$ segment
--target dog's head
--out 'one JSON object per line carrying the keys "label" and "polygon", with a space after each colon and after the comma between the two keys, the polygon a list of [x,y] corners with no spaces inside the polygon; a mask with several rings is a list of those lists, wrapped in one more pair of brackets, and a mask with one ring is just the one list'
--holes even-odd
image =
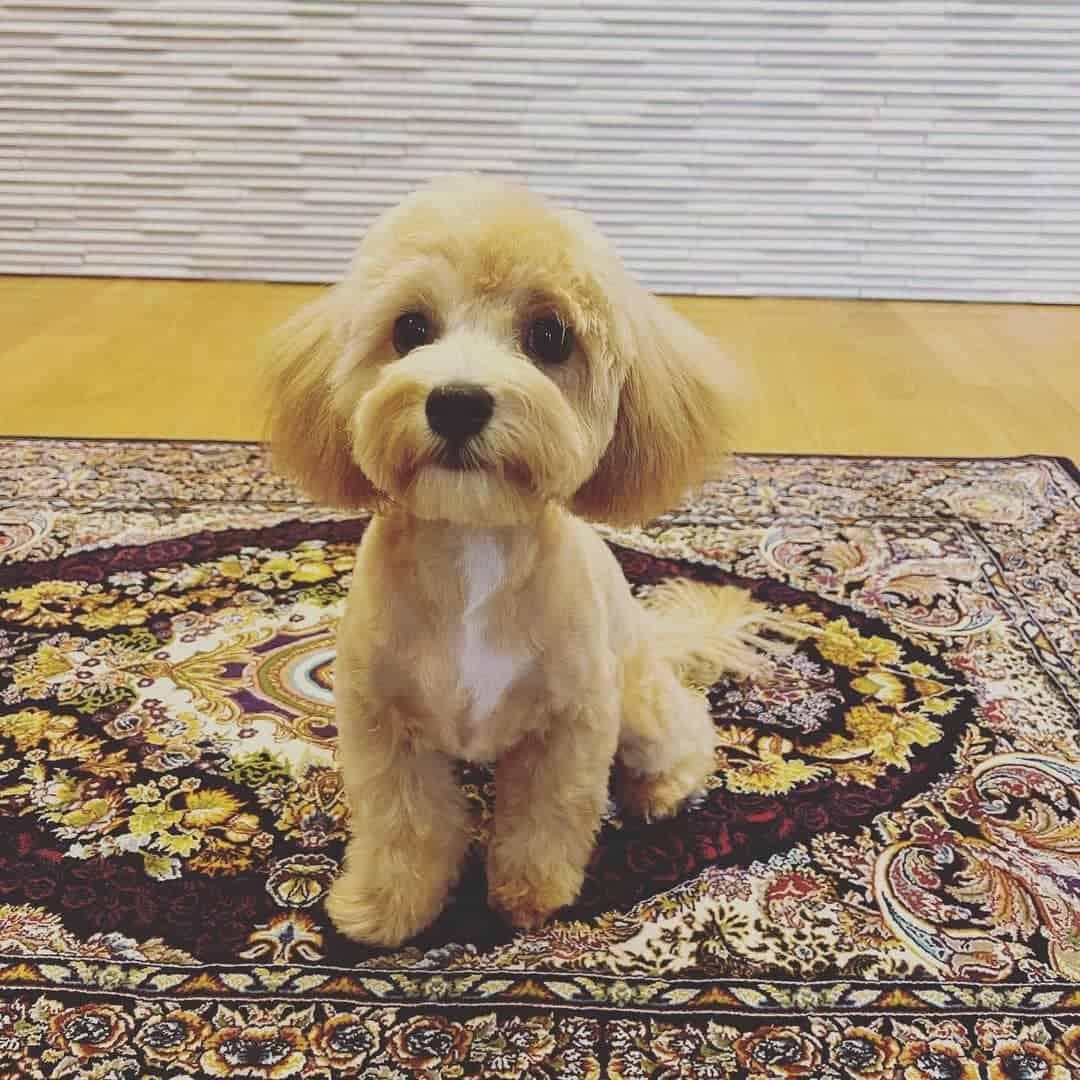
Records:
{"label": "dog's head", "polygon": [[606,242],[584,216],[556,208],[524,190],[490,178],[450,177],[413,194],[369,229],[347,277],[294,318],[278,336],[271,371],[271,441],[281,467],[319,501],[355,509],[392,503],[421,518],[487,525],[523,523],[551,500],[594,520],[635,523],[670,507],[723,455],[728,437],[724,411],[731,375],[714,346],[691,325],[631,280]]}

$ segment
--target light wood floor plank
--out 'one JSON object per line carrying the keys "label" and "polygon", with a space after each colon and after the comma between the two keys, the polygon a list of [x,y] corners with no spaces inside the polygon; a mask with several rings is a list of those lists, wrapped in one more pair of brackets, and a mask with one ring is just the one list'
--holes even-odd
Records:
{"label": "light wood floor plank", "polygon": [[[749,377],[755,393],[743,410],[738,448],[755,451],[953,455],[1061,454],[1080,458],[1080,307],[779,299],[677,298],[671,302],[722,343]],[[261,418],[253,390],[258,343],[272,327],[318,291],[318,287],[276,284],[0,277],[0,434],[248,439],[260,436]]]}

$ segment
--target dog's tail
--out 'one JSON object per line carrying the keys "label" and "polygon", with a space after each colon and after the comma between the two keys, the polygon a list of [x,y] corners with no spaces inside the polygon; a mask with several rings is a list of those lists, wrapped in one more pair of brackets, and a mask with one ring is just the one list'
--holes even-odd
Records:
{"label": "dog's tail", "polygon": [[684,580],[672,580],[658,586],[643,600],[649,622],[650,650],[668,661],[684,684],[700,687],[710,686],[725,675],[741,677],[763,677],[767,671],[769,659],[791,652],[789,643],[761,635],[767,631],[786,638],[793,635],[790,621],[754,600],[747,591],[737,587],[708,585]]}

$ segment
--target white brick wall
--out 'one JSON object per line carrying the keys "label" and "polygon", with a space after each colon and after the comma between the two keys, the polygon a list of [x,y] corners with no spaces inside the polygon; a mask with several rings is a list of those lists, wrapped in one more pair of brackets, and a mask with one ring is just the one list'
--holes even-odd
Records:
{"label": "white brick wall", "polygon": [[591,0],[371,2],[364,0],[18,0],[0,4],[0,271],[328,280],[340,273],[358,236],[374,214],[433,173],[470,167],[512,175],[594,214],[645,281],[663,291],[1080,301],[1080,0]]}

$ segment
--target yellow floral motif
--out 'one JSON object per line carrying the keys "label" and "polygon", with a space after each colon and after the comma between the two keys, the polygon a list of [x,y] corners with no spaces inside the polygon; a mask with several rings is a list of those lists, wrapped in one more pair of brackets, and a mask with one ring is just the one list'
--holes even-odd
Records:
{"label": "yellow floral motif", "polygon": [[849,710],[846,719],[846,727],[852,739],[869,747],[878,760],[900,767],[907,767],[914,746],[930,746],[940,739],[943,733],[941,727],[933,721],[916,715],[912,716],[885,712],[872,705],[859,705]]}
{"label": "yellow floral motif", "polygon": [[843,617],[824,622],[818,613],[808,612],[802,622],[807,638],[825,660],[853,671],[851,687],[862,696],[864,702],[850,708],[844,718],[845,730],[816,743],[774,736],[760,737],[760,729],[733,723],[717,728],[719,782],[736,792],[771,795],[786,794],[799,785],[827,777],[844,784],[874,785],[889,767],[908,769],[915,748],[931,746],[943,737],[942,726],[933,718],[954,712],[959,700],[949,694],[948,678],[924,662],[905,663],[899,644],[879,636],[864,636]]}
{"label": "yellow floral motif", "polygon": [[157,880],[171,880],[180,877],[180,868],[178,860],[173,857],[148,852],[143,855],[144,869],[148,876]]}
{"label": "yellow floral motif", "polygon": [[131,779],[137,768],[136,764],[127,758],[125,751],[121,750],[103,756],[94,761],[84,763],[80,770],[102,779],[111,779],[123,783]]}
{"label": "yellow floral motif", "polygon": [[719,745],[726,748],[745,747],[753,746],[759,737],[753,729],[736,725],[726,725],[717,728],[717,738]]}
{"label": "yellow floral motif", "polygon": [[887,704],[897,704],[905,700],[906,694],[905,685],[900,679],[888,672],[879,670],[874,670],[859,678],[852,681],[853,688],[865,695]]}
{"label": "yellow floral motif", "polygon": [[323,959],[323,933],[314,919],[303,911],[293,910],[278,913],[271,917],[268,923],[261,924],[248,935],[249,948],[239,954],[241,958],[271,962],[283,962],[301,960],[316,962]]}
{"label": "yellow floral motif", "polygon": [[170,808],[167,802],[161,801],[153,804],[138,804],[129,819],[129,830],[135,836],[148,836],[164,833],[183,820],[184,813]]}
{"label": "yellow floral motif", "polygon": [[827,622],[823,633],[816,640],[817,650],[824,659],[848,668],[855,668],[871,664],[899,664],[901,657],[898,645],[894,642],[878,636],[864,637],[844,617]]}
{"label": "yellow floral motif", "polygon": [[208,789],[188,793],[185,797],[186,810],[183,814],[184,825],[195,828],[206,828],[226,822],[241,807],[242,803],[227,791]]}
{"label": "yellow floral motif", "polygon": [[200,730],[199,718],[195,713],[183,712],[170,719],[169,724],[150,728],[145,735],[147,742],[156,745],[168,745],[181,743],[198,737]]}
{"label": "yellow floral motif", "polygon": [[790,740],[772,736],[763,736],[756,741],[756,758],[748,761],[740,761],[729,766],[724,772],[725,785],[734,792],[764,794],[785,794],[800,784],[824,777],[828,774],[828,769],[823,766],[809,763],[789,756],[794,747]]}
{"label": "yellow floral motif", "polygon": [[127,790],[128,797],[135,802],[150,802],[155,801],[161,798],[161,792],[158,784],[154,781],[148,782],[150,783],[134,785]]}
{"label": "yellow floral motif", "polygon": [[323,562],[313,560],[298,567],[292,575],[294,581],[305,583],[311,583],[334,577],[335,570]]}
{"label": "yellow floral motif", "polygon": [[271,803],[279,811],[274,824],[287,837],[307,841],[305,847],[335,839],[345,839],[348,810],[338,770],[327,766],[310,766],[296,784],[280,790],[281,798]]}
{"label": "yellow floral motif", "polygon": [[50,742],[74,731],[77,726],[77,721],[70,717],[53,715],[40,708],[29,708],[16,713],[0,717],[0,734],[14,740],[16,751],[24,752],[44,742]]}
{"label": "yellow floral motif", "polygon": [[299,870],[294,872],[288,877],[284,878],[278,888],[278,892],[285,903],[297,906],[303,906],[312,902],[320,896],[324,890],[324,884],[315,873]]}
{"label": "yellow floral motif", "polygon": [[59,626],[69,621],[71,612],[86,588],[84,583],[63,581],[43,581],[30,586],[15,588],[0,594],[3,599],[15,605],[4,610],[3,617],[37,627],[48,628]]}
{"label": "yellow floral motif", "polygon": [[85,791],[89,781],[74,778],[69,773],[62,771],[56,774],[53,780],[44,785],[43,800],[44,805],[51,811],[57,811],[62,810],[76,802],[81,802],[85,795]]}
{"label": "yellow floral motif", "polygon": [[259,837],[260,826],[258,817],[249,813],[234,814],[227,822],[223,834],[225,840],[238,844],[243,844],[255,841]]}
{"label": "yellow floral motif", "polygon": [[103,744],[100,739],[79,734],[73,734],[53,739],[50,744],[51,755],[56,759],[73,759],[82,762],[87,762],[95,759]]}
{"label": "yellow floral motif", "polygon": [[[199,604],[213,604],[230,598],[244,588],[283,588],[292,584],[317,585],[350,572],[355,561],[351,544],[345,544],[303,546],[288,554],[270,551],[232,555],[181,571],[160,568],[149,573],[148,593],[137,598],[127,594],[134,590],[114,584],[87,586],[85,582],[47,581],[0,592],[0,612],[5,618],[39,628],[52,629],[72,622],[87,629],[112,629],[144,625],[154,613],[175,614]],[[51,646],[43,645],[38,651],[32,676],[36,681],[70,670],[70,664]],[[53,663],[61,665],[45,671],[44,665]]]}
{"label": "yellow floral motif", "polygon": [[915,661],[906,665],[906,669],[911,675],[922,678],[931,679],[938,679],[942,677],[940,672],[937,671],[932,667],[920,661]]}
{"label": "yellow floral motif", "polygon": [[155,584],[151,586],[153,591],[163,590],[172,587],[187,590],[197,587],[209,579],[211,571],[206,565],[201,566],[186,566],[178,575],[175,570],[167,569],[156,569],[151,572],[151,577],[155,579]]}
{"label": "yellow floral motif", "polygon": [[166,594],[159,594],[147,601],[145,607],[146,611],[152,614],[170,614],[185,610],[191,604],[185,597],[173,596]]}
{"label": "yellow floral motif", "polygon": [[200,839],[188,833],[177,833],[166,832],[157,837],[156,846],[166,853],[187,857],[200,848]]}
{"label": "yellow floral motif", "polygon": [[234,590],[230,587],[217,585],[218,586],[208,586],[194,590],[187,594],[190,599],[198,603],[210,605],[229,598],[233,595]]}
{"label": "yellow floral motif", "polygon": [[72,856],[87,859],[100,852],[119,849],[141,852],[146,874],[160,880],[169,880],[180,875],[180,859],[187,859],[191,868],[209,873],[236,874],[265,857],[273,838],[261,831],[259,819],[255,814],[241,812],[243,802],[227,791],[215,789],[201,790],[199,780],[163,776],[160,781],[102,791],[100,781],[80,778],[62,770],[49,777],[43,764],[27,766],[23,771],[24,784],[0,791],[0,798],[25,800],[30,805],[38,805],[41,818],[58,826],[59,837],[79,840],[71,849]]}
{"label": "yellow floral motif", "polygon": [[118,793],[111,793],[107,795],[82,801],[79,806],[61,816],[60,821],[63,825],[76,830],[86,830],[102,824],[115,817],[121,805],[121,799]]}
{"label": "yellow floral motif", "polygon": [[277,903],[285,907],[308,907],[317,902],[326,892],[338,869],[337,862],[325,856],[316,854],[301,854],[286,858],[273,867],[267,881],[267,888]]}
{"label": "yellow floral motif", "polygon": [[926,711],[938,715],[947,715],[953,712],[957,705],[956,699],[952,698],[936,697],[925,702],[922,707]]}
{"label": "yellow floral motif", "polygon": [[212,836],[206,836],[203,847],[189,859],[187,865],[193,870],[210,875],[223,876],[234,876],[247,870],[254,865],[254,858],[248,850]]}
{"label": "yellow floral motif", "polygon": [[299,564],[293,559],[288,557],[280,556],[266,561],[262,565],[262,569],[266,572],[273,574],[290,574],[298,569]]}
{"label": "yellow floral motif", "polygon": [[148,618],[148,613],[145,607],[137,604],[130,597],[106,607],[102,606],[96,610],[74,617],[76,622],[88,629],[108,629],[120,626],[132,626],[144,624]]}
{"label": "yellow floral motif", "polygon": [[19,688],[30,688],[48,683],[48,681],[71,670],[72,665],[61,650],[51,645],[44,644],[35,651],[31,662],[26,664],[16,672],[14,683]]}

